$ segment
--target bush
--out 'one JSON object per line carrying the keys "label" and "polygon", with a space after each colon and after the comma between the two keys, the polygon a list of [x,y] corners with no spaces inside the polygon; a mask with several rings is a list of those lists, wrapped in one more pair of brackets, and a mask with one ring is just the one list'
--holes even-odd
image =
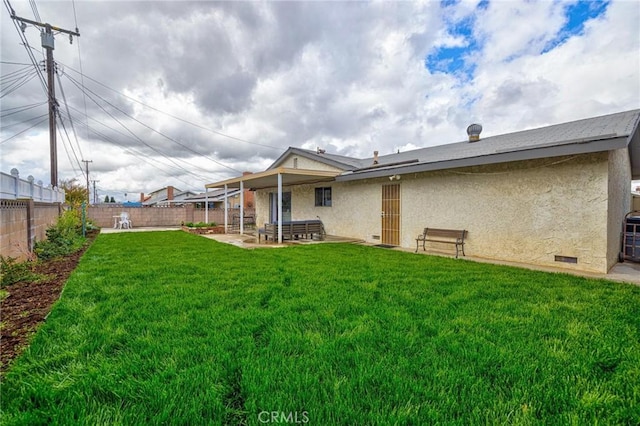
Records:
{"label": "bush", "polygon": [[17,262],[15,258],[2,256],[0,254],[0,287],[2,287],[22,281],[33,281],[38,278],[38,275],[33,272],[32,268],[33,266],[31,262]]}
{"label": "bush", "polygon": [[47,239],[42,241],[36,242],[34,250],[40,260],[44,260],[67,255],[78,250],[83,246],[85,239],[82,235],[82,227],[80,219],[75,211],[71,210],[66,210],[58,219],[56,224],[46,230]]}
{"label": "bush", "polygon": [[190,228],[195,228],[214,227],[218,225],[214,222],[207,223],[203,222],[194,223],[190,222],[188,222],[183,225]]}

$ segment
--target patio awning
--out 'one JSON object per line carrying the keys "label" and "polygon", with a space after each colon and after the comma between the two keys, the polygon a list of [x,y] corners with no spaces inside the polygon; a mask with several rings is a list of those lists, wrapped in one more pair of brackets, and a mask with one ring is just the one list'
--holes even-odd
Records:
{"label": "patio awning", "polygon": [[206,184],[205,188],[237,188],[241,188],[241,181],[246,189],[256,189],[273,188],[278,186],[278,175],[280,175],[284,186],[311,183],[331,181],[342,172],[338,171],[332,171],[314,170],[281,167],[257,173],[245,175],[217,182]]}
{"label": "patio awning", "polygon": [[[277,188],[277,204],[278,242],[282,244],[282,201],[283,187],[288,185],[309,184],[331,181],[342,172],[337,171],[311,170],[281,167],[280,167],[253,174],[248,174],[238,177],[208,184],[204,188],[224,188],[225,200],[228,195],[229,189],[234,189],[239,188],[241,197],[240,208],[240,215],[244,217],[243,208],[243,191],[246,189],[254,189]],[[227,204],[225,201],[225,231],[227,228]],[[243,221],[240,221],[240,232],[243,233]]]}

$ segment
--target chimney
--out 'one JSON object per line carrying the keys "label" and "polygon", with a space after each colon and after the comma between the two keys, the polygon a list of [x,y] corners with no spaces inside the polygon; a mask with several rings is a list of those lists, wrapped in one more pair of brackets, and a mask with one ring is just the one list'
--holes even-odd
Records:
{"label": "chimney", "polygon": [[377,165],[379,163],[378,156],[379,152],[378,151],[374,151],[373,164],[373,165]]}
{"label": "chimney", "polygon": [[480,134],[483,130],[481,125],[479,124],[471,124],[467,129],[467,133],[469,137],[469,142],[475,142],[480,140]]}
{"label": "chimney", "polygon": [[174,187],[172,186],[168,186],[167,189],[167,200],[170,201],[174,199]]}
{"label": "chimney", "polygon": [[140,201],[141,203],[145,201],[145,195],[144,193],[140,193]]}

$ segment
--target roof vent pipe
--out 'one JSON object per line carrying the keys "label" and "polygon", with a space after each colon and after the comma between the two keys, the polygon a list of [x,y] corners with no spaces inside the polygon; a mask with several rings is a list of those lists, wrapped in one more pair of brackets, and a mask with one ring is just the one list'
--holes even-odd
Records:
{"label": "roof vent pipe", "polygon": [[377,165],[379,163],[378,158],[379,151],[378,153],[378,151],[374,151],[373,164],[373,165]]}
{"label": "roof vent pipe", "polygon": [[479,124],[471,124],[467,129],[467,133],[469,137],[469,142],[475,142],[480,140],[480,133],[481,133],[483,129],[481,125]]}

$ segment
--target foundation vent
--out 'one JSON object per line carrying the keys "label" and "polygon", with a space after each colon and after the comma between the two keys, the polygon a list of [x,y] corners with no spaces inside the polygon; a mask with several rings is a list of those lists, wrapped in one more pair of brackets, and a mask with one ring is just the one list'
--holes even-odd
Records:
{"label": "foundation vent", "polygon": [[573,264],[577,264],[578,262],[578,258],[574,257],[567,256],[555,255],[555,261],[558,262],[569,263]]}

